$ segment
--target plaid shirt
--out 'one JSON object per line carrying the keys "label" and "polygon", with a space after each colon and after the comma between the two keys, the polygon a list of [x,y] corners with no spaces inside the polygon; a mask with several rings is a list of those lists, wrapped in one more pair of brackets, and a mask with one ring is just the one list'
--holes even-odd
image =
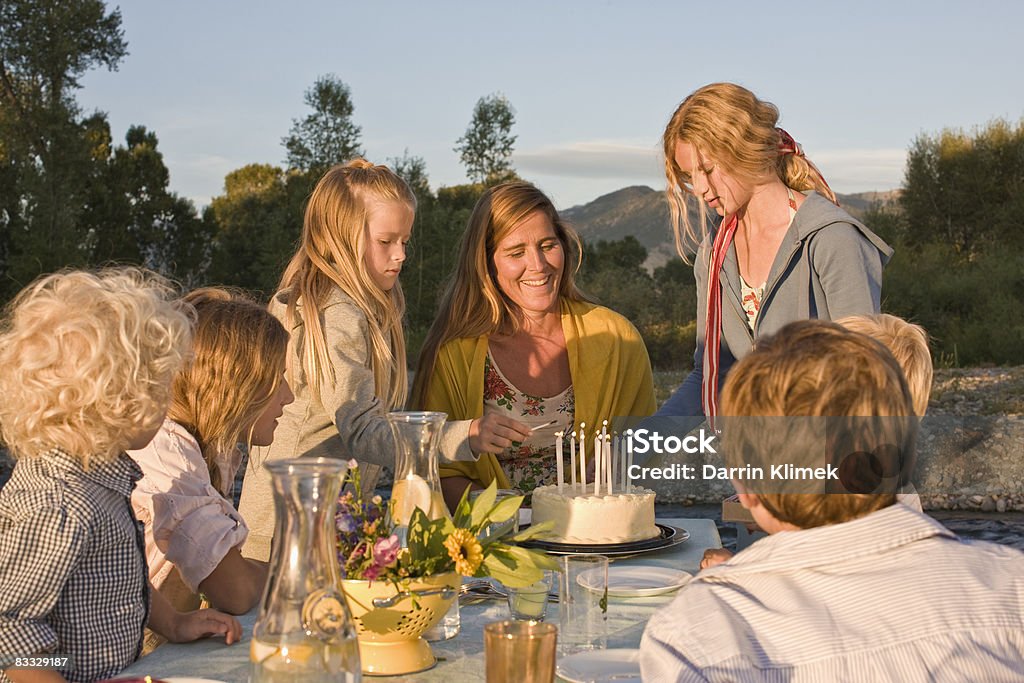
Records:
{"label": "plaid shirt", "polygon": [[142,528],[133,514],[129,494],[142,472],[126,454],[85,471],[77,460],[57,448],[40,457],[19,459],[9,482],[0,491],[0,683],[9,682],[2,670],[12,664],[15,657],[48,653],[71,656],[73,668],[59,671],[70,681],[92,681],[116,675],[138,657],[149,608],[149,594]]}

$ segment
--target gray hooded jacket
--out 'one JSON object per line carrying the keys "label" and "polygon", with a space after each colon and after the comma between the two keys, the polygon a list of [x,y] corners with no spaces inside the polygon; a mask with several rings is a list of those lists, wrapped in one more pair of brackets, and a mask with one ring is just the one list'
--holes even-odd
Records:
{"label": "gray hooded jacket", "polygon": [[[883,268],[893,254],[892,249],[880,238],[843,210],[822,196],[811,191],[801,205],[781,244],[770,271],[753,332],[741,304],[741,281],[734,243],[725,256],[721,279],[723,312],[719,378],[720,386],[733,363],[750,352],[758,338],[774,334],[790,322],[811,318],[830,320],[857,314],[879,313]],[[694,358],[694,369],[658,412],[659,416],[702,416],[701,392],[707,299],[708,266],[714,235],[713,231],[705,237],[698,251],[694,269],[697,286],[697,343]]]}

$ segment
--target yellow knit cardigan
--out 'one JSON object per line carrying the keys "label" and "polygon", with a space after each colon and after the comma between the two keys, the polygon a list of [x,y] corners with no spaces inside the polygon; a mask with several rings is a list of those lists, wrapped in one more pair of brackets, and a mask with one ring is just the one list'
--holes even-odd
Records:
{"label": "yellow knit cardigan", "polygon": [[[575,395],[575,430],[582,421],[590,427],[619,416],[648,416],[656,410],[651,366],[646,348],[637,330],[626,318],[606,308],[589,303],[562,299],[560,307],[562,326],[567,348],[570,373]],[[449,421],[481,418],[483,411],[484,366],[488,347],[488,337],[451,339],[439,349],[424,405],[416,408],[447,412]],[[475,462],[446,463],[440,466],[441,477],[465,476],[485,487],[496,479],[500,489],[511,486],[494,454],[485,453]]]}

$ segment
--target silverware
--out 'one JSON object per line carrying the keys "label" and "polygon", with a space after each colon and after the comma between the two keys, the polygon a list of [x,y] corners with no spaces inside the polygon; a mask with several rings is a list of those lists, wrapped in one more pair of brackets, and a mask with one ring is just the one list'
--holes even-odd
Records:
{"label": "silverware", "polygon": [[[460,587],[460,596],[472,599],[506,599],[508,595],[508,591],[502,586],[486,580],[469,581]],[[557,603],[559,598],[557,593],[548,593],[547,601]]]}

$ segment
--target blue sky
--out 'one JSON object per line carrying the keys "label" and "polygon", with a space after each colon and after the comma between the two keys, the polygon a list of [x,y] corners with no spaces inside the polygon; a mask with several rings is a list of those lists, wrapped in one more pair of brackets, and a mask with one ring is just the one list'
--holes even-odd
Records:
{"label": "blue sky", "polygon": [[225,174],[248,163],[283,163],[282,137],[306,111],[302,94],[320,74],[334,73],[350,86],[367,156],[378,163],[407,151],[425,159],[432,187],[466,181],[453,146],[466,127],[477,98],[497,91],[506,95],[517,111],[515,168],[566,208],[634,183],[663,188],[658,139],[675,106],[690,92],[709,81],[738,81],[781,108],[782,124],[803,146],[838,192],[893,189],[901,183],[906,150],[916,136],[950,127],[972,128],[999,116],[1017,122],[1024,114],[1024,40],[1024,4],[1018,1],[789,3],[753,2],[621,2],[568,0],[561,2],[242,2],[238,0],[157,2],[134,0],[120,3],[129,53],[117,72],[91,71],[77,97],[86,108],[108,111],[115,139],[121,141],[129,125],[143,124],[156,132],[171,175],[171,188],[202,206],[222,191]]}

